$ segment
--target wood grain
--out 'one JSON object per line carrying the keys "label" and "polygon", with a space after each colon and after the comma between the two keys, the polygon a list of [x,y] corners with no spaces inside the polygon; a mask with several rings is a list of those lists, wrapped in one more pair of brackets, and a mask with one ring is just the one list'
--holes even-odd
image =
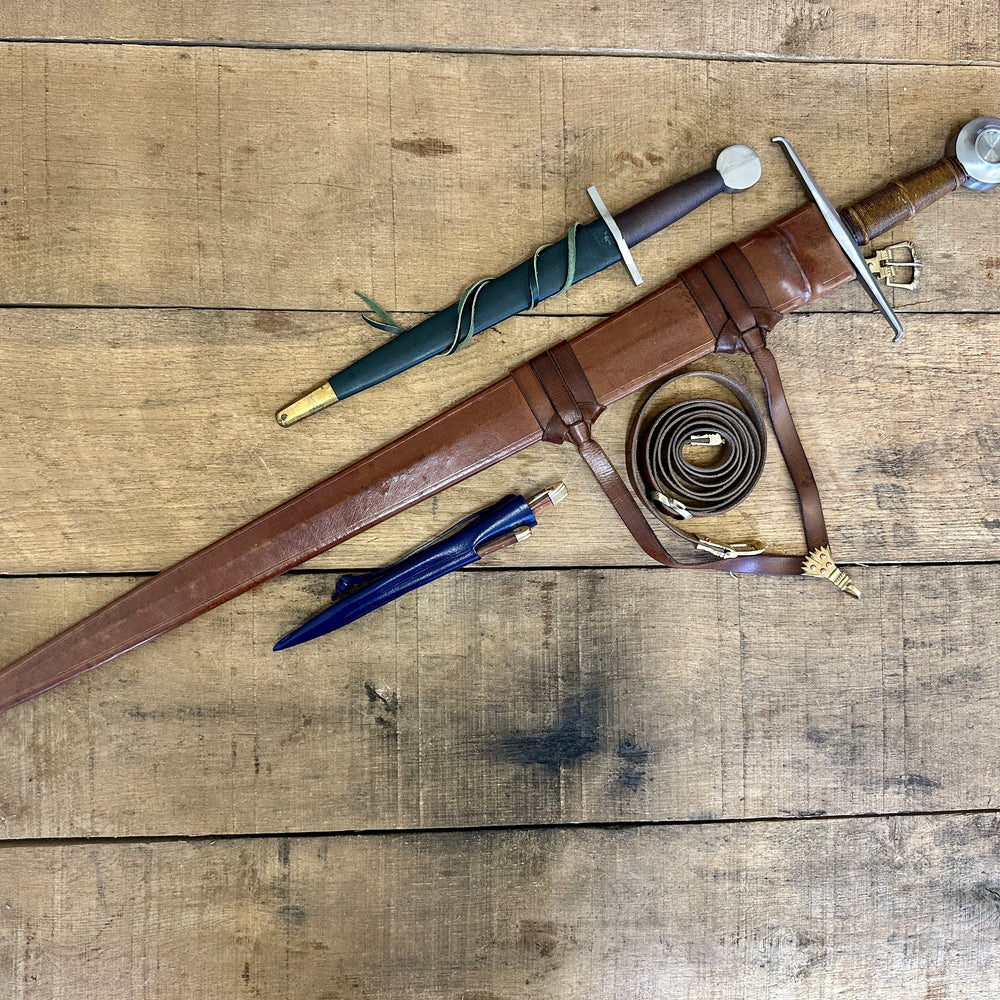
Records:
{"label": "wood grain", "polygon": [[[155,997],[596,998],[980,1000],[995,993],[1000,889],[996,531],[1000,528],[995,329],[1000,303],[993,195],[959,191],[890,234],[914,240],[926,265],[920,290],[893,293],[908,335],[896,348],[860,291],[848,287],[782,324],[771,337],[826,504],[835,551],[864,589],[860,604],[819,583],[644,569],[574,451],[540,445],[318,560],[0,719],[0,994],[14,998]],[[584,190],[594,183],[613,212],[707,165],[724,144],[746,141],[761,153],[765,176],[751,192],[718,199],[634,251],[648,289],[804,200],[770,136],[786,134],[836,204],[845,205],[939,158],[958,126],[998,109],[997,16],[986,0],[921,5],[556,3],[532,6],[137,0],[126,5],[13,1],[0,10],[0,302],[0,665],[158,569],[441,410],[557,340],[574,335],[638,296],[617,266],[444,359],[284,432],[273,410],[380,339],[359,322],[357,288],[410,322],[594,215]],[[510,489],[529,491],[562,477],[571,494],[527,543],[415,593],[327,640],[273,655],[272,641],[326,604],[338,569],[379,564]],[[773,456],[759,492],[715,534],[800,546],[793,497]],[[632,403],[603,415],[597,436],[619,456]],[[68,37],[154,43],[73,44]]]}
{"label": "wood grain", "polygon": [[[808,816],[995,808],[1000,670],[990,642],[1000,589],[993,566],[860,569],[864,600],[856,603],[817,581],[713,576],[662,570],[506,571],[452,574],[325,640],[274,655],[273,641],[327,603],[335,578],[321,574],[291,574],[4,716],[0,761],[0,833],[8,838],[202,835]],[[129,578],[62,578],[0,581],[0,603],[5,609],[0,661],[14,657],[129,586]]]}
{"label": "wood grain", "polygon": [[[0,318],[0,390],[11,414],[0,426],[0,563],[8,573],[157,571],[431,417],[587,323],[572,317],[526,317],[486,333],[453,358],[435,360],[296,426],[280,429],[272,414],[316,373],[348,363],[378,336],[352,315],[152,310],[5,310]],[[892,346],[888,328],[875,314],[793,316],[778,326],[771,337],[801,434],[819,480],[837,557],[849,563],[972,561],[993,559],[1000,513],[996,497],[1000,448],[990,410],[997,362],[993,316],[916,315],[906,318],[907,337]],[[622,527],[576,451],[543,443],[337,548],[315,562],[316,566],[374,566],[385,562],[509,491],[531,492],[563,478],[571,499],[546,516],[531,541],[496,556],[491,566],[645,565],[646,559]],[[800,552],[803,544],[793,494],[773,439],[765,478],[749,501],[728,518],[698,524],[704,534],[726,540],[760,537],[776,551]],[[638,398],[617,403],[597,423],[595,433],[624,471],[625,435]],[[715,359],[755,387],[753,366]],[[149,511],[156,511],[156,531],[149,531]]]}
{"label": "wood grain", "polygon": [[[748,193],[717,199],[635,252],[649,288],[734,238],[747,235],[804,200],[771,136],[789,135],[835,201],[845,204],[939,157],[952,131],[975,115],[995,111],[998,70],[830,64],[761,64],[679,60],[41,44],[0,46],[0,94],[8,122],[0,144],[0,296],[9,304],[355,309],[357,289],[404,313],[448,306],[471,281],[520,263],[540,244],[562,236],[572,221],[594,218],[585,189],[595,183],[613,212],[711,163],[721,147],[736,140],[756,147],[765,161],[765,178]],[[999,305],[992,231],[981,220],[991,196],[963,191],[906,226],[927,260],[928,292],[898,294],[899,307],[988,312]],[[593,315],[613,311],[635,299],[634,290],[617,267],[576,287],[546,310]],[[846,293],[824,308],[866,308],[861,293]]]}
{"label": "wood grain", "polygon": [[395,836],[16,846],[0,851],[0,976],[10,998],[168,998],[184,996],[339,998],[588,997],[809,998],[862,995],[888,998],[988,996],[993,988],[1000,874],[997,816],[915,817],[605,830],[491,831]]}
{"label": "wood grain", "polygon": [[641,0],[617,0],[596,4],[588,0],[558,0],[540,8],[410,0],[375,6],[355,0],[319,5],[305,0],[235,4],[214,0],[193,5],[171,0],[134,0],[125,7],[112,8],[76,0],[64,0],[57,4],[11,0],[0,16],[0,34],[10,38],[161,39],[214,40],[364,47],[491,49],[522,51],[649,53],[654,55],[836,59],[841,60],[943,62],[995,62],[999,38],[991,0],[944,1],[931,10],[912,1],[879,6],[857,0],[833,4],[688,3],[675,1],[653,7]]}

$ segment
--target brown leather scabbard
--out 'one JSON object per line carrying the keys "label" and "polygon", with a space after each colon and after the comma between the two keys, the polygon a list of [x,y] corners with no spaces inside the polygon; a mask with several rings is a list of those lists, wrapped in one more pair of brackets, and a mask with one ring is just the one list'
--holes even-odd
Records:
{"label": "brown leather scabbard", "polygon": [[[545,352],[486,389],[156,575],[0,671],[0,712],[27,700],[189,620],[540,440],[573,440],[599,460],[589,439],[589,427],[606,406],[716,350],[727,328],[725,318],[718,328],[705,305],[680,277],[562,345]],[[770,322],[852,279],[853,271],[814,207],[807,206],[735,245],[751,270],[767,303]],[[768,572],[760,562],[728,569]]]}

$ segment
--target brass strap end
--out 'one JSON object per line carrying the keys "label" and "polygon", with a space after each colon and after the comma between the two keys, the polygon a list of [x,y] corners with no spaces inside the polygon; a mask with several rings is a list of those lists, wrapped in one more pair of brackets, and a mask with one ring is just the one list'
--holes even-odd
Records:
{"label": "brass strap end", "polygon": [[860,591],[847,573],[837,567],[833,559],[829,546],[820,546],[810,552],[804,561],[802,567],[802,575],[813,576],[829,580],[842,591],[853,597],[860,599]]}
{"label": "brass strap end", "polygon": [[328,381],[324,381],[302,396],[287,405],[276,413],[277,422],[282,426],[286,427],[337,402],[338,398]]}

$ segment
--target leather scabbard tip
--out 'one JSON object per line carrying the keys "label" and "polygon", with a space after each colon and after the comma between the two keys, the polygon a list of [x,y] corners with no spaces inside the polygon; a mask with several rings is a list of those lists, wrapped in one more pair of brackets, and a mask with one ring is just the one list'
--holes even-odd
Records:
{"label": "leather scabbard tip", "polygon": [[326,380],[304,395],[298,398],[277,412],[276,417],[277,422],[283,427],[289,426],[337,402],[338,398]]}

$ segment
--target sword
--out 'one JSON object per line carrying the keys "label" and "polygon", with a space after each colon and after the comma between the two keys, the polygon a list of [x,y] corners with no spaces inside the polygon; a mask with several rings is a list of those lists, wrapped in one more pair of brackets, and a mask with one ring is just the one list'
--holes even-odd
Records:
{"label": "sword", "polygon": [[[158,574],[12,663],[0,673],[0,712],[65,682],[249,590],[371,526],[545,438],[545,405],[526,373],[529,363],[459,404]],[[676,279],[562,345],[570,348],[591,385],[598,410],[716,350],[716,338],[681,280]],[[808,205],[734,245],[750,264],[777,315],[784,315],[856,278],[855,269],[814,205]],[[924,170],[894,182],[840,214],[857,241],[868,241],[960,185],[984,191],[1000,181],[1000,118],[978,118],[960,132],[953,154]],[[705,565],[725,571],[762,571],[766,557],[750,556]]]}
{"label": "sword", "polygon": [[395,334],[394,338],[334,375],[281,409],[276,415],[279,425],[288,426],[335,403],[383,381],[437,355],[453,353],[472,336],[555,295],[565,292],[570,286],[623,260],[636,285],[643,283],[629,248],[656,234],[720,193],[737,193],[754,185],[762,174],[758,155],[744,144],[724,148],[712,167],[654,194],[613,218],[594,186],[587,190],[600,217],[586,226],[572,226],[568,236],[555,244],[540,247],[532,257],[499,277],[483,279],[471,285],[456,303],[405,331],[371,299],[361,296],[381,317],[382,323],[369,322],[378,328]]}

